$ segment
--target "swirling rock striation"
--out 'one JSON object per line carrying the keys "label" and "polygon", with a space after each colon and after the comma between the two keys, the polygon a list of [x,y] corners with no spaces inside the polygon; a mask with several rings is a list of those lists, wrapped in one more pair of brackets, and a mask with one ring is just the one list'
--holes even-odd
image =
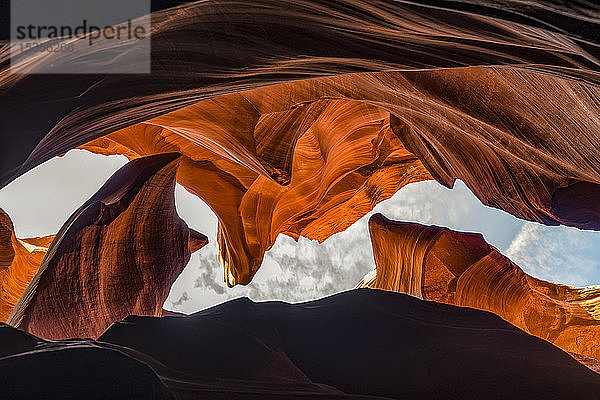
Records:
{"label": "swirling rock striation", "polygon": [[489,311],[531,334],[546,340],[566,351],[599,360],[600,354],[597,344],[600,340],[600,287],[577,288],[543,281],[530,276],[496,249],[485,242],[481,234],[458,232],[435,226],[428,226],[412,223],[392,221],[377,213],[370,218],[369,227],[377,271],[376,276],[365,279],[359,286],[382,289],[406,293],[428,300]]}
{"label": "swirling rock striation", "polygon": [[[176,151],[184,154],[178,176],[179,182],[206,202],[219,218],[218,241],[221,257],[226,268],[226,279],[231,284],[248,284],[260,266],[265,252],[273,245],[278,234],[283,233],[296,238],[302,236],[322,241],[334,233],[342,231],[372,209],[375,204],[390,197],[404,184],[432,178],[414,155],[407,151],[390,128],[388,112],[361,102],[344,100],[306,100],[313,90],[313,84],[306,84],[301,92],[285,87],[277,88],[281,93],[259,89],[206,101],[144,123],[114,133],[81,147],[104,154],[124,153],[131,158],[168,151]],[[265,165],[273,172],[274,164],[278,165],[276,179],[264,177]],[[269,164],[261,164],[259,156],[273,158]]]}
{"label": "swirling rock striation", "polygon": [[5,322],[20,298],[37,272],[50,244],[54,237],[54,235],[39,237],[20,239],[16,237],[13,224],[9,216],[4,210],[0,209],[0,322]]}
{"label": "swirling rock striation", "polygon": [[[6,112],[0,131],[11,144],[0,156],[3,162],[0,186],[42,162],[101,136],[209,98],[258,87],[305,79],[361,72],[509,65],[597,82],[599,69],[598,6],[591,3],[572,5],[550,0],[527,4],[517,1],[482,0],[474,4],[453,1],[427,0],[422,2],[371,0],[266,0],[244,1],[218,0],[192,2],[168,9],[169,3],[176,5],[181,1],[162,1],[152,16],[152,75],[119,74],[53,75],[53,79],[34,74],[10,74],[9,44],[3,41],[0,56],[0,86],[3,90],[0,105]],[[49,57],[58,67],[68,56],[32,53],[20,61],[26,67]],[[106,54],[114,50],[89,47],[96,59],[105,63],[120,61]],[[29,118],[31,109],[36,110],[36,118]]]}
{"label": "swirling rock striation", "polygon": [[[587,229],[600,229],[600,203],[594,200],[600,195],[600,133],[600,103],[600,89],[574,81],[512,69],[470,68],[447,70],[358,74],[294,82],[219,97],[128,127],[80,147],[102,154],[125,154],[130,158],[174,150],[185,154],[178,180],[189,190],[202,198],[219,217],[219,246],[229,284],[247,284],[260,266],[264,252],[272,246],[278,233],[323,240],[350,225],[405,184],[432,178],[449,187],[459,178],[486,204],[500,208],[521,218],[551,225],[564,224]],[[222,192],[231,194],[223,200]]]}
{"label": "swirling rock striation", "polygon": [[134,160],[119,170],[86,202],[67,220],[54,239],[37,273],[7,320],[9,324],[47,339],[60,339],[76,337],[97,337],[112,323],[132,314],[161,316],[163,304],[169,293],[171,286],[189,260],[191,251],[207,243],[205,236],[188,228],[176,213],[174,199],[175,177],[179,162],[179,154],[168,153]]}
{"label": "swirling rock striation", "polygon": [[[279,233],[322,240],[348,226],[405,184],[432,177],[448,187],[461,178],[484,204],[500,208],[518,217],[551,225],[563,224],[588,229],[600,229],[600,157],[598,7],[590,4],[576,6],[550,1],[536,5],[510,1],[482,1],[475,4],[440,1],[412,2],[375,0],[244,2],[213,0],[187,4],[153,13],[152,75],[56,76],[51,81],[34,74],[10,75],[7,61],[0,66],[1,107],[8,112],[2,132],[10,132],[11,150],[2,169],[2,185],[49,158],[78,146],[104,154],[125,154],[131,158],[174,151],[184,154],[178,180],[210,205],[219,218],[219,247],[229,285],[249,283]],[[22,117],[32,109],[41,109],[35,119]],[[35,64],[42,55],[33,55],[22,62]]]}

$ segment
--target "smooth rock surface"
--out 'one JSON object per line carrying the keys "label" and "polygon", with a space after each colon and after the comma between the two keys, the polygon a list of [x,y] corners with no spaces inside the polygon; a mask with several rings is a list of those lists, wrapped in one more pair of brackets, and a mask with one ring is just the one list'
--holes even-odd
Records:
{"label": "smooth rock surface", "polygon": [[600,340],[600,287],[595,286],[579,288],[548,282],[532,277],[484,240],[481,234],[458,232],[445,228],[390,220],[377,213],[370,218],[369,226],[377,271],[375,275],[365,279],[358,286],[381,289],[405,293],[427,300],[485,310],[498,315],[507,321],[529,333],[552,343],[566,351],[591,358],[587,364],[596,369],[600,354],[597,344]]}
{"label": "smooth rock surface", "polygon": [[379,398],[460,399],[504,399],[593,398],[599,389],[600,377],[551,344],[527,334],[491,313],[420,300],[410,296],[391,292],[361,289],[349,291],[314,301],[296,304],[277,302],[253,302],[245,298],[236,299],[185,317],[130,317],[111,326],[99,339],[99,343],[106,342],[133,349],[158,361],[167,370],[159,373],[176,396],[188,397],[193,386],[209,399],[216,386],[226,394],[222,398],[241,398],[240,391],[270,398],[295,398],[341,398],[359,395]]}

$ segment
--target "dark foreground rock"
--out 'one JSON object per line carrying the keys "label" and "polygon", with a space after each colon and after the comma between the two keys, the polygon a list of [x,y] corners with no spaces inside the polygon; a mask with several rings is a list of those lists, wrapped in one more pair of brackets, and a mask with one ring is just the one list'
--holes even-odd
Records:
{"label": "dark foreground rock", "polygon": [[245,298],[234,300],[188,316],[152,317],[131,316],[112,326],[97,340],[46,341],[4,325],[0,329],[0,390],[3,398],[44,399],[86,398],[157,399],[292,399],[296,398],[359,399],[520,399],[593,398],[600,390],[600,377],[551,344],[527,334],[490,313],[420,300],[403,294],[367,289],[360,289],[305,303],[253,302]]}

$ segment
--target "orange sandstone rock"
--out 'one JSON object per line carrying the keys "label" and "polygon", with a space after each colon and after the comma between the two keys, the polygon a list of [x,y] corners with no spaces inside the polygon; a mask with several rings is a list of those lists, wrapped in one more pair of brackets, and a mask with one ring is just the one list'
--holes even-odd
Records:
{"label": "orange sandstone rock", "polygon": [[[219,218],[219,245],[229,284],[248,283],[259,267],[264,253],[279,233],[321,240],[342,230],[404,184],[431,177],[447,187],[460,178],[484,204],[500,208],[520,218],[551,225],[563,224],[588,229],[600,229],[600,152],[600,88],[600,48],[597,34],[600,23],[595,5],[508,1],[450,2],[410,2],[374,0],[237,1],[213,0],[189,3],[152,13],[152,74],[56,75],[50,80],[38,74],[10,74],[10,51],[0,52],[0,108],[6,112],[3,131],[9,135],[0,150],[0,187],[52,157],[79,146],[105,154],[125,154],[131,158],[176,150],[184,155],[178,180],[212,207]],[[42,59],[60,64],[69,58],[36,52],[19,57],[20,66],[34,66]],[[88,47],[87,52],[99,61],[119,61],[107,49]]]}
{"label": "orange sandstone rock", "polygon": [[228,284],[248,284],[260,266],[265,252],[273,245],[278,234],[283,233],[296,238],[300,235],[321,241],[333,234],[345,229],[369,211],[377,203],[390,197],[405,184],[432,178],[418,159],[403,146],[390,127],[390,114],[383,109],[359,101],[326,99],[311,101],[312,84],[307,83],[296,92],[297,87],[279,87],[269,91],[261,89],[208,100],[147,122],[130,127],[89,143],[81,148],[104,154],[124,154],[131,158],[174,150],[183,154],[178,181],[208,204],[219,219],[218,242]]}
{"label": "orange sandstone rock", "polygon": [[13,224],[7,213],[0,209],[0,322],[5,322],[28,285],[38,270],[50,244],[54,237],[54,235],[43,237],[20,239],[16,237]]}
{"label": "orange sandstone rock", "polygon": [[170,153],[134,160],[115,173],[100,190],[78,209],[62,227],[49,249],[44,261],[7,321],[11,325],[48,339],[60,339],[76,337],[97,337],[112,323],[131,314],[161,316],[163,304],[173,283],[188,262],[191,251],[207,243],[206,236],[189,229],[176,213],[174,198],[175,175],[179,164],[179,154]]}
{"label": "orange sandstone rock", "polygon": [[79,147],[103,154],[124,154],[131,158],[176,150],[184,155],[177,181],[204,200],[219,217],[218,242],[228,284],[247,284],[259,268],[265,251],[271,247],[278,233],[322,240],[350,225],[407,183],[433,178],[449,188],[460,178],[484,204],[502,209],[518,217],[551,225],[565,224],[586,229],[600,229],[600,169],[600,149],[599,87],[559,77],[509,68],[474,67],[435,70],[352,74],[285,83],[212,98],[131,126]]}
{"label": "orange sandstone rock", "polygon": [[[573,78],[594,84],[600,83],[598,28],[600,22],[597,6],[591,2],[569,2],[550,0],[537,2],[480,0],[476,3],[429,0],[416,2],[379,0],[259,0],[247,1],[212,0],[189,2],[172,8],[166,0],[152,16],[152,74],[55,74],[51,80],[39,74],[11,74],[10,51],[0,52],[0,109],[4,110],[2,132],[5,146],[0,147],[0,187],[44,161],[90,141],[127,127],[212,98],[251,89],[307,79],[389,71],[428,70],[438,71],[471,66],[500,66],[526,75],[536,69],[552,76]],[[32,52],[19,56],[20,71],[47,61],[57,69],[72,58],[56,53]],[[117,66],[123,60],[114,56],[116,49],[87,45],[83,53],[103,65]],[[571,107],[572,103],[561,101],[552,88],[544,86],[545,100],[537,105],[542,109],[551,101]],[[420,102],[420,112],[427,116],[429,101]],[[470,82],[457,79],[455,83],[470,91]],[[30,118],[31,110],[36,110],[36,118]],[[240,118],[248,111],[240,109]],[[6,50],[8,42],[0,42]]]}
{"label": "orange sandstone rock", "polygon": [[457,232],[444,228],[390,220],[378,213],[370,218],[369,226],[377,271],[376,276],[365,279],[358,286],[382,289],[406,293],[428,300],[489,311],[531,334],[546,340],[567,351],[600,360],[600,350],[597,345],[600,340],[600,287],[589,287],[579,288],[543,281],[530,276],[491,245],[487,244],[480,234]]}

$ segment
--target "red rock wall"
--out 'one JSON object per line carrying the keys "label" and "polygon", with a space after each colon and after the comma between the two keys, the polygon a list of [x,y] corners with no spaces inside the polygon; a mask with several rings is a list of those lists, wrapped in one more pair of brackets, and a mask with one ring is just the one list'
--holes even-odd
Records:
{"label": "red rock wall", "polygon": [[472,67],[430,71],[355,74],[288,83],[212,98],[130,127],[91,142],[80,147],[102,154],[126,154],[129,158],[171,151],[184,153],[178,181],[205,201],[219,217],[218,242],[228,284],[247,284],[261,265],[264,252],[271,247],[279,233],[322,240],[350,225],[407,183],[433,178],[449,188],[460,178],[484,204],[502,209],[518,217],[551,225],[563,224],[588,229],[600,229],[600,203],[594,200],[600,195],[600,130],[600,106],[596,100],[600,90],[592,85],[533,72],[506,68]]}
{"label": "red rock wall", "polygon": [[[411,2],[372,0],[239,1],[215,0],[189,3],[152,14],[152,75],[45,76],[10,73],[9,51],[0,52],[0,109],[7,111],[0,131],[9,133],[1,151],[0,187],[52,157],[79,146],[105,154],[127,154],[130,158],[174,151],[184,154],[178,180],[212,207],[219,218],[219,245],[228,284],[247,284],[260,266],[263,255],[280,233],[322,240],[351,224],[404,184],[432,177],[447,187],[460,178],[484,204],[504,210],[520,218],[552,225],[562,224],[588,229],[600,229],[600,153],[599,114],[600,50],[597,34],[600,23],[597,7],[590,3],[494,1],[464,2],[429,1]],[[30,54],[19,60],[33,66],[43,54]]]}
{"label": "red rock wall", "polygon": [[[438,0],[411,2],[376,0],[260,0],[246,1],[213,0],[189,3],[152,14],[152,74],[54,75],[52,79],[34,74],[10,74],[9,51],[0,52],[0,108],[6,112],[1,130],[12,145],[0,148],[0,158],[4,162],[0,175],[0,186],[46,160],[85,143],[136,123],[148,120],[203,100],[250,89],[306,79],[366,72],[397,71],[484,66],[511,66],[523,71],[535,69],[558,76],[572,77],[595,83],[599,82],[598,18],[597,7],[549,0],[536,2],[481,0],[476,4]],[[53,59],[59,66],[66,58],[59,55],[33,53],[19,59],[22,65],[35,65],[39,58]],[[102,50],[91,46],[89,50],[99,60],[111,60]],[[31,110],[35,110],[36,118],[30,118]]]}
{"label": "red rock wall", "polygon": [[219,218],[218,243],[229,284],[248,284],[262,263],[264,252],[273,245],[278,234],[283,233],[294,237],[303,236],[321,241],[333,234],[345,229],[369,211],[377,203],[390,197],[405,184],[431,178],[414,155],[407,151],[389,127],[389,113],[365,103],[345,100],[326,100],[308,101],[313,86],[307,83],[299,92],[289,91],[295,87],[273,88],[271,95],[262,89],[205,101],[145,123],[136,125],[90,143],[81,148],[105,154],[124,154],[131,158],[168,151],[178,151],[184,154],[178,177],[179,182],[206,202]]}

